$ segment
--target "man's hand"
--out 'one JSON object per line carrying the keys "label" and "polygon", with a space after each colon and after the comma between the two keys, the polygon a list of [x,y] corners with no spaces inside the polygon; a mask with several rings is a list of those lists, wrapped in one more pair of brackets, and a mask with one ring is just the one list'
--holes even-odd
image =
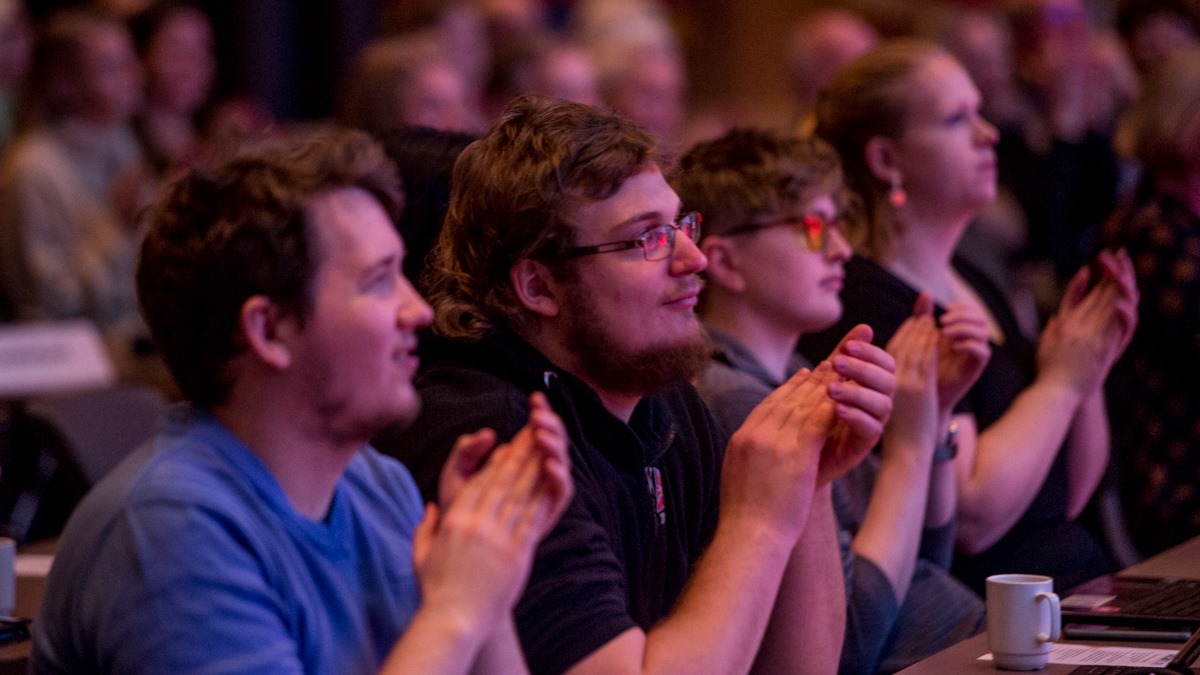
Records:
{"label": "man's hand", "polygon": [[832,366],[823,379],[830,397],[837,404],[835,410],[836,418],[822,452],[818,485],[825,485],[853,468],[878,442],[892,409],[892,398],[896,390],[895,361],[886,351],[870,343],[873,333],[870,327],[860,323],[846,334],[827,360]]}
{"label": "man's hand", "polygon": [[422,591],[422,604],[434,611],[445,611],[463,626],[493,626],[505,612],[511,611],[528,577],[536,544],[556,523],[573,495],[565,430],[559,417],[551,410],[544,394],[532,394],[530,420],[509,442],[493,449],[496,434],[487,429],[460,437],[441,476],[440,506],[428,505],[426,516],[414,533],[413,558]]}
{"label": "man's hand", "polygon": [[794,544],[807,520],[818,469],[821,449],[835,417],[835,403],[827,394],[825,381],[833,370],[830,364],[824,362],[815,371],[801,370],[760,402],[730,439],[722,470],[721,497],[721,518],[763,526],[782,535],[790,546]]}

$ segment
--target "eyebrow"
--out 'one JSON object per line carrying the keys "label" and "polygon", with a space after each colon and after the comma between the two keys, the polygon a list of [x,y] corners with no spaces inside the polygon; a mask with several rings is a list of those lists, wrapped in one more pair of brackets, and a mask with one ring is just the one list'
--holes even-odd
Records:
{"label": "eyebrow", "polygon": [[[644,212],[624,220],[611,227],[608,231],[609,235],[618,236],[620,232],[632,225],[641,223],[647,221],[655,221],[660,219],[661,213],[653,210]],[[674,219],[665,219],[664,222],[672,222]],[[676,209],[677,213],[679,208],[677,205]]]}

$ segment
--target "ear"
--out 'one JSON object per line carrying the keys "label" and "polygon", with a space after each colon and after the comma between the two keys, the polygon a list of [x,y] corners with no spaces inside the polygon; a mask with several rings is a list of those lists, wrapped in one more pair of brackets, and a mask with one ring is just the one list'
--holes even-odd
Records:
{"label": "ear", "polygon": [[299,328],[294,318],[281,318],[278,307],[265,296],[255,295],[246,300],[242,306],[239,317],[239,326],[243,339],[253,354],[261,361],[278,370],[286,369],[291,364],[292,356],[289,338],[297,332]]}
{"label": "ear", "polygon": [[510,269],[510,281],[521,303],[529,310],[543,316],[557,316],[559,312],[558,287],[550,271],[543,263],[524,258]]}
{"label": "ear", "polygon": [[745,291],[746,283],[741,271],[742,269],[741,257],[737,248],[729,238],[716,235],[710,235],[701,241],[700,248],[708,259],[708,264],[705,273],[710,283],[714,283],[731,292],[739,293]]}
{"label": "ear", "polygon": [[899,170],[896,164],[896,154],[893,140],[880,136],[875,136],[868,141],[864,149],[864,157],[867,167],[876,178],[886,183],[891,183],[893,177]]}

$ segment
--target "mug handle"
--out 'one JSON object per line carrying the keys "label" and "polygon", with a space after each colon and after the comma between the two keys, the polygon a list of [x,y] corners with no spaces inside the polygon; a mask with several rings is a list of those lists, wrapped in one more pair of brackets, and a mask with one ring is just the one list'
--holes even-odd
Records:
{"label": "mug handle", "polygon": [[1037,642],[1053,642],[1059,640],[1061,636],[1061,613],[1059,597],[1054,592],[1040,592],[1035,595],[1035,602],[1039,602],[1043,600],[1047,601],[1050,613],[1050,634],[1040,633],[1036,636]]}

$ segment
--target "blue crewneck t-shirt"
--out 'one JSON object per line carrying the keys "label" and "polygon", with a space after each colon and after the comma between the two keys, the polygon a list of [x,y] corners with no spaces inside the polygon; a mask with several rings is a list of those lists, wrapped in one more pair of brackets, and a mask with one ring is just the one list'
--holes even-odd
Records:
{"label": "blue crewneck t-shirt", "polygon": [[207,412],[176,409],[163,432],[120,465],[87,495],[64,530],[34,629],[33,673],[121,672],[126,673],[375,673],[416,610],[420,596],[412,565],[412,534],[422,515],[421,499],[405,467],[367,447],[355,456],[339,482],[326,519],[318,523],[294,511],[282,489],[255,454]]}

